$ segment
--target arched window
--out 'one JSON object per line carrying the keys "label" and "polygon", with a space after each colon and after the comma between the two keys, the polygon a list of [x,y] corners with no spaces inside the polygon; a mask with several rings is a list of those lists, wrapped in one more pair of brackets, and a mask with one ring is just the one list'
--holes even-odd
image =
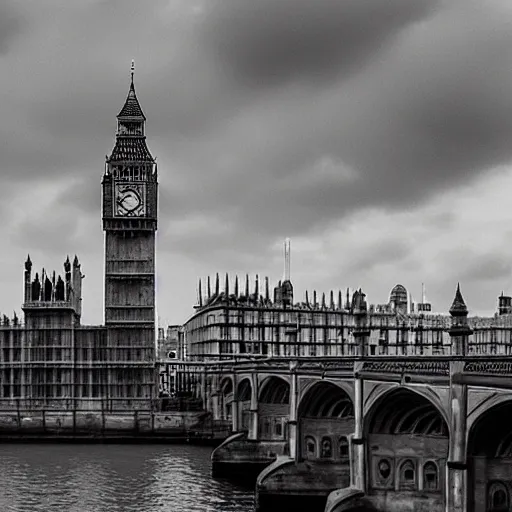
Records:
{"label": "arched window", "polygon": [[424,464],[423,471],[423,486],[424,490],[435,491],[439,489],[439,478],[437,465],[434,462],[430,461]]}
{"label": "arched window", "polygon": [[400,465],[399,480],[399,486],[400,490],[414,490],[416,486],[416,476],[415,467],[414,463],[410,460],[406,460]]}
{"label": "arched window", "polygon": [[339,438],[338,444],[338,448],[339,458],[341,459],[345,459],[349,457],[349,445],[348,441],[346,437],[343,436]]}
{"label": "arched window", "polygon": [[330,438],[328,437],[323,437],[321,443],[321,458],[324,459],[331,458],[332,456],[332,443]]}
{"label": "arched window", "polygon": [[315,438],[311,436],[307,436],[305,439],[305,444],[306,458],[308,459],[312,459],[316,458],[316,442]]}
{"label": "arched window", "polygon": [[488,506],[487,510],[490,512],[504,512],[509,510],[509,494],[507,489],[505,485],[501,482],[493,482],[489,484],[488,493]]}

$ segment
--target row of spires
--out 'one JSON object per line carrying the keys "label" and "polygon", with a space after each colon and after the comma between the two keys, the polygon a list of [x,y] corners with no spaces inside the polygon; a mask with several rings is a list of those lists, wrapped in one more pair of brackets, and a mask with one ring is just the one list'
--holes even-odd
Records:
{"label": "row of spires", "polygon": [[65,270],[64,281],[59,273],[58,277],[54,270],[50,278],[48,274],[43,267],[40,278],[37,271],[34,279],[31,279],[32,263],[29,254],[25,264],[25,302],[36,301],[42,301],[49,302],[69,300],[72,277],[72,271],[80,271],[80,264],[77,256],[75,255],[72,265],[68,255],[63,265]]}
{"label": "row of spires", "polygon": [[[250,284],[249,275],[246,273],[245,288],[245,294],[240,294],[239,276],[235,276],[234,289],[233,294],[230,294],[230,282],[228,273],[226,273],[224,287],[223,291],[220,290],[220,283],[219,272],[216,276],[214,288],[212,293],[212,288],[210,276],[207,277],[207,281],[205,295],[203,293],[203,287],[202,280],[199,278],[198,289],[198,302],[200,307],[207,304],[212,300],[221,296],[228,297],[232,297],[236,299],[243,297],[247,298],[251,297],[260,299],[260,289],[259,276],[256,274],[254,293],[250,294]],[[269,279],[265,276],[265,293],[264,300],[270,301]]]}
{"label": "row of spires", "polygon": [[10,326],[12,321],[12,326],[16,326],[20,325],[19,317],[17,315],[15,311],[13,313],[13,317],[11,318],[4,314],[2,315],[1,324],[4,326]]}
{"label": "row of spires", "polygon": [[[225,276],[224,286],[221,291],[220,276],[217,272],[214,285],[209,275],[204,286],[202,278],[198,280],[198,306],[201,307],[207,305],[220,298],[236,301],[242,299],[244,302],[248,300],[259,303],[266,304],[286,302],[292,303],[293,299],[293,288],[289,280],[279,281],[277,286],[274,289],[274,297],[272,301],[270,293],[269,277],[264,277],[264,289],[260,290],[260,280],[258,275],[255,276],[254,287],[251,293],[250,279],[248,274],[246,274],[244,291],[242,293],[239,277],[235,276],[233,292],[231,294],[230,280],[228,272]],[[313,291],[311,295],[306,290],[304,306],[308,307],[324,309],[351,309],[351,298],[349,289],[347,287],[345,297],[343,297],[344,293],[340,289],[336,294],[334,290],[330,290],[329,299],[326,293],[322,293],[321,299],[317,296],[317,292]]]}
{"label": "row of spires", "polygon": [[[210,304],[219,298],[233,300],[250,300],[264,304],[271,304],[269,278],[265,276],[265,290],[264,295],[260,295],[260,283],[259,276],[255,275],[254,292],[250,292],[250,281],[248,273],[245,279],[245,292],[241,295],[238,275],[235,276],[234,289],[233,294],[230,294],[230,283],[229,274],[226,272],[224,287],[221,292],[219,272],[217,273],[213,290],[210,276],[207,277],[205,294],[203,294],[203,281],[199,278],[198,287],[198,306],[202,307]],[[364,300],[365,294],[359,289],[351,296],[349,287],[347,288],[344,303],[342,290],[338,291],[337,302],[335,298],[335,292],[331,289],[329,301],[325,293],[322,293],[321,300],[317,299],[317,292],[313,290],[312,301],[307,290],[305,293],[305,301],[302,305],[308,307],[333,310],[338,309],[352,310],[355,306],[355,301]],[[450,312],[453,315],[467,314],[468,311],[464,301],[458,284]],[[287,290],[293,299],[293,288],[290,281],[280,281],[274,290],[274,303],[280,303],[283,298],[282,292]]]}

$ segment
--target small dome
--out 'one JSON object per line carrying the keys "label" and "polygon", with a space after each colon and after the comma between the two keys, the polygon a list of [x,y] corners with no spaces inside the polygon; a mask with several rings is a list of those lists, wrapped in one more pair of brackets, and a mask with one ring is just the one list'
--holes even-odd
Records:
{"label": "small dome", "polygon": [[408,299],[408,293],[406,289],[403,285],[399,284],[398,284],[391,290],[390,295],[389,302],[400,303],[407,303]]}

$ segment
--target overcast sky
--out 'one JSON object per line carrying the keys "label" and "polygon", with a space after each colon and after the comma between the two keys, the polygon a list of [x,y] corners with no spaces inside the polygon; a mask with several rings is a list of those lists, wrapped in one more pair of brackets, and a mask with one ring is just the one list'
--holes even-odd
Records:
{"label": "overcast sky", "polygon": [[105,158],[113,146],[117,115],[127,96],[131,58],[136,61],[135,87],[147,120],[148,145],[159,163],[160,201],[158,240],[158,311],[162,324],[185,322],[197,299],[197,277],[226,272],[270,277],[272,284],[283,276],[283,239],[291,237],[291,274],[297,299],[302,300],[306,289],[324,291],[362,287],[371,303],[387,303],[390,288],[400,282],[420,300],[422,281],[436,312],[448,311],[458,280],[471,313],[492,314],[500,291],[512,293],[512,19],[511,0],[153,0],[149,3],[132,0],[0,0],[0,247],[0,311],[10,314],[22,304],[23,263],[29,252],[35,268],[61,269],[67,254],[80,256],[84,275],[84,323],[103,322],[103,234],[101,226],[101,180]]}

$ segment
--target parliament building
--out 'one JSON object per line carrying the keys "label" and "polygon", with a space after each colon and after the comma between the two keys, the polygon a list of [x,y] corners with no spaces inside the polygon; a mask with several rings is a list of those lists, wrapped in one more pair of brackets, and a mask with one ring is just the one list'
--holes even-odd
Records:
{"label": "parliament building", "polygon": [[[184,325],[184,333],[187,358],[192,361],[271,357],[337,357],[361,355],[450,355],[452,350],[450,336],[451,316],[447,313],[435,313],[423,296],[422,302],[415,302],[402,284],[398,284],[391,290],[388,303],[366,305],[365,295],[361,290],[331,291],[327,293],[306,293],[303,301],[296,300],[289,272],[285,270],[284,280],[278,282],[270,293],[268,277],[261,286],[257,275],[252,284],[248,275],[242,288],[236,275],[234,281],[227,274],[222,285],[217,274],[213,288],[209,277],[205,287],[199,282],[198,303],[195,307],[195,312]],[[502,294],[498,299],[498,310],[493,317],[468,317],[471,332],[469,336],[468,354],[512,352],[512,298]],[[363,354],[354,333],[357,315],[356,304],[361,298],[365,305],[365,320],[368,331],[368,341]]]}
{"label": "parliament building", "polygon": [[81,324],[82,282],[83,276],[79,259],[65,259],[62,275],[46,271],[34,272],[30,257],[25,261],[23,319],[3,317],[0,333],[0,409],[19,408],[52,408],[63,410],[143,411],[151,409],[156,396],[155,273],[155,235],[157,227],[157,165],[146,144],[145,125],[146,120],[136,95],[132,76],[127,98],[117,117],[117,129],[114,148],[106,160],[102,183],[102,214],[105,237],[104,254],[105,326],[86,326]]}

